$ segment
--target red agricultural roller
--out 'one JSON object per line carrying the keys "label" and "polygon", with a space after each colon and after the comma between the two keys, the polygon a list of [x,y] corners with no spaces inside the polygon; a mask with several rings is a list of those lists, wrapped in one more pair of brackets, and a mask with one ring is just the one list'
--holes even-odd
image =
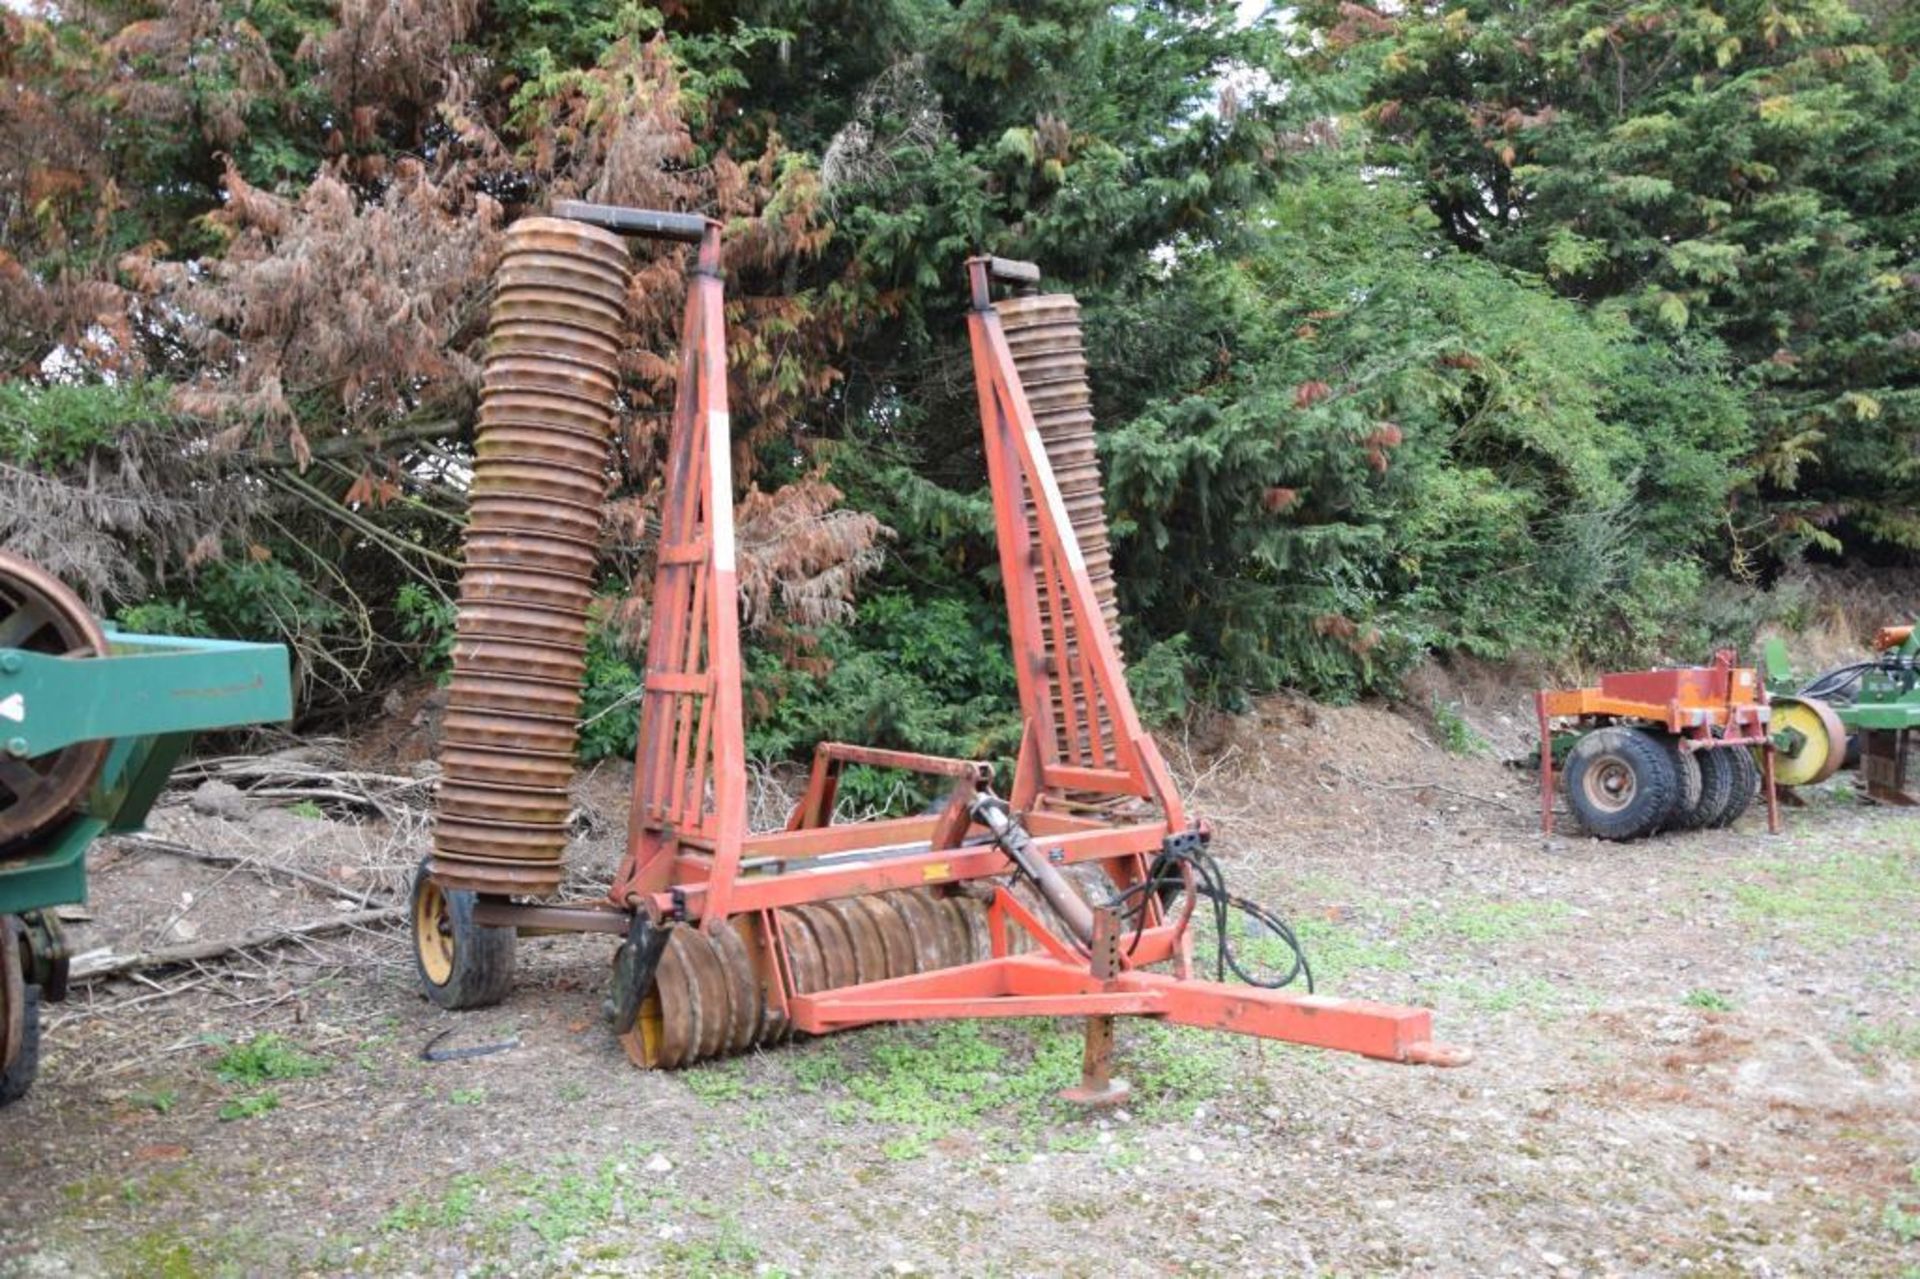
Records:
{"label": "red agricultural roller", "polygon": [[[1124,678],[1077,308],[1070,296],[1037,294],[1038,268],[989,257],[968,262],[972,356],[1025,735],[1005,796],[996,793],[991,765],[838,743],[819,746],[806,792],[782,831],[749,831],[719,223],[691,216],[569,203],[555,213],[606,231],[695,243],[653,590],[627,851],[603,899],[543,903],[558,877],[551,835],[557,740],[528,731],[526,752],[479,726],[449,750],[447,801],[433,859],[415,881],[412,924],[424,991],[443,1008],[479,1007],[507,993],[516,932],[574,930],[614,935],[613,1028],[637,1065],[669,1068],[782,1040],[878,1022],[1028,1016],[1088,1018],[1084,1100],[1112,1100],[1124,1091],[1108,1075],[1114,1016],[1141,1016],[1413,1063],[1460,1064],[1471,1054],[1434,1041],[1429,1011],[1204,978],[1197,970],[1193,921],[1237,905],[1284,930],[1283,923],[1226,892],[1205,825],[1190,815],[1136,713]],[[554,666],[561,635],[529,655],[526,626],[556,610],[571,619],[575,578],[550,554],[514,562],[510,537],[495,537],[467,592],[462,637],[509,617],[499,666],[455,674],[463,709],[543,721],[563,717]],[[837,777],[852,763],[904,769],[943,780],[951,794],[936,813],[882,820],[834,822]],[[515,484],[539,477],[545,453],[493,454]],[[535,297],[557,264],[543,258],[522,274]],[[569,429],[541,419],[534,403],[528,427],[550,433]],[[543,358],[531,336],[514,358]],[[996,283],[1022,289],[996,304]],[[1230,950],[1208,962],[1224,978]],[[568,322],[548,304],[542,324]]]}

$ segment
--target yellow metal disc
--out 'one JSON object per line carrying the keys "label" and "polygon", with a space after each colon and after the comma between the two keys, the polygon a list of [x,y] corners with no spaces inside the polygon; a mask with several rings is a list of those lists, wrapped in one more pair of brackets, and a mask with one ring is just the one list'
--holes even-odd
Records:
{"label": "yellow metal disc", "polygon": [[1812,785],[1828,779],[1837,771],[1844,759],[1846,744],[1845,730],[1835,712],[1823,702],[1808,698],[1781,698],[1773,702],[1769,729],[1777,742],[1784,735],[1794,740],[1791,749],[1775,749],[1775,775],[1777,784],[1788,786]]}

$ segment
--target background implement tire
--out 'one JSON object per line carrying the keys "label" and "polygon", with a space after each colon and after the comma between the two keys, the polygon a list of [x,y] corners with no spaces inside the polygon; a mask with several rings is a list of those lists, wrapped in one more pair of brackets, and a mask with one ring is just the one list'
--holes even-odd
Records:
{"label": "background implement tire", "polygon": [[1762,780],[1761,768],[1752,750],[1745,748],[1733,748],[1722,752],[1732,757],[1734,778],[1732,790],[1725,810],[1713,823],[1714,828],[1728,828],[1742,816],[1758,794]]}
{"label": "background implement tire", "polygon": [[446,1010],[462,1010],[493,1006],[505,998],[512,988],[516,936],[512,927],[478,926],[472,919],[477,898],[472,890],[444,889],[432,879],[424,859],[415,872],[410,902],[416,972],[427,1000]]}
{"label": "background implement tire", "polygon": [[1680,790],[1680,778],[1672,754],[1656,736],[1629,728],[1612,726],[1589,731],[1576,742],[1567,758],[1566,773],[1570,808],[1588,833],[1603,839],[1630,840],[1655,832],[1672,815]]}
{"label": "background implement tire", "polygon": [[1715,748],[1698,751],[1695,756],[1702,778],[1701,796],[1689,819],[1683,821],[1683,829],[1717,828],[1725,824],[1723,819],[1733,801],[1736,786],[1747,779],[1739,761],[1745,759],[1747,768],[1752,768],[1751,754],[1741,748]]}
{"label": "background implement tire", "polygon": [[1682,748],[1680,737],[1654,729],[1636,729],[1658,744],[1668,755],[1674,766],[1677,786],[1673,808],[1659,827],[1660,831],[1689,830],[1698,828],[1697,815],[1701,807],[1704,790],[1704,778],[1696,754]]}
{"label": "background implement tire", "polygon": [[1814,698],[1785,697],[1776,699],[1772,705],[1770,729],[1777,739],[1785,732],[1794,738],[1793,748],[1776,751],[1775,770],[1776,784],[1786,786],[1814,785],[1829,779],[1845,761],[1847,750],[1847,734],[1838,716],[1826,703]]}

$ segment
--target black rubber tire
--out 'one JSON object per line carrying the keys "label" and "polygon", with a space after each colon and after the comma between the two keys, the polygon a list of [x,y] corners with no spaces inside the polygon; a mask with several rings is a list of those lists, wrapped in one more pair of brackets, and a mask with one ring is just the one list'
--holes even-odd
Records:
{"label": "black rubber tire", "polygon": [[1738,747],[1705,749],[1696,754],[1702,780],[1702,793],[1700,801],[1683,825],[1683,829],[1710,829],[1718,826],[1732,801],[1739,775],[1738,757],[1746,753]]}
{"label": "black rubber tire", "polygon": [[[1658,831],[1673,812],[1680,790],[1680,776],[1671,751],[1652,733],[1611,725],[1582,734],[1569,753],[1566,766],[1567,791],[1570,808],[1585,830],[1595,837],[1612,840],[1632,840]],[[1620,804],[1601,803],[1592,792],[1612,790],[1601,783],[1602,776],[1627,784]]]}
{"label": "black rubber tire", "polygon": [[1737,747],[1719,752],[1733,757],[1734,779],[1728,803],[1724,811],[1713,824],[1714,828],[1730,827],[1743,815],[1759,793],[1763,773],[1749,748]]}
{"label": "black rubber tire", "polygon": [[1700,808],[1704,787],[1702,772],[1695,753],[1683,749],[1678,736],[1655,729],[1637,729],[1661,746],[1674,765],[1677,784],[1676,796],[1671,811],[1657,829],[1662,832],[1695,829],[1690,817]]}
{"label": "black rubber tire", "polygon": [[[411,892],[409,916],[415,931],[413,950],[416,974],[426,999],[446,1010],[467,1010],[497,1005],[512,991],[517,933],[510,927],[475,925],[473,918],[477,895],[470,890],[444,889],[432,882],[425,859],[416,870]],[[438,892],[445,901],[451,944],[451,963],[439,982],[429,973],[418,934],[422,914],[421,897],[428,892]]]}
{"label": "black rubber tire", "polygon": [[40,1027],[40,988],[36,985],[29,984],[24,987],[23,1031],[21,1049],[12,1067],[0,1073],[0,1108],[17,1100],[29,1090],[36,1077],[39,1061]]}

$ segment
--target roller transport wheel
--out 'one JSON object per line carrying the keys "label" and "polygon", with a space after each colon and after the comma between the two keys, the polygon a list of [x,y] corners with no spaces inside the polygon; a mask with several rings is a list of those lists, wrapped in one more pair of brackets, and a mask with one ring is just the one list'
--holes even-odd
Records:
{"label": "roller transport wheel", "polygon": [[[27,560],[0,551],[0,648],[64,657],[104,656],[108,644],[98,623],[84,604],[55,578]],[[15,759],[0,753],[0,857],[23,848],[83,802],[99,773],[112,742],[104,740],[77,743],[32,759]]]}
{"label": "roller transport wheel", "polygon": [[445,889],[432,878],[425,860],[415,872],[410,901],[415,964],[423,993],[435,1006],[450,1010],[475,1009],[499,1004],[512,989],[516,938],[512,927],[476,925],[473,917],[478,895],[467,889]]}
{"label": "roller transport wheel", "polygon": [[1612,840],[1630,840],[1653,833],[1670,817],[1680,790],[1680,779],[1671,753],[1651,734],[1620,726],[1608,726],[1583,734],[1570,751],[1565,768],[1570,808],[1585,830],[1595,837]]}
{"label": "roller transport wheel", "polygon": [[1695,819],[1700,810],[1704,790],[1702,769],[1696,753],[1685,749],[1679,736],[1652,729],[1641,729],[1643,733],[1660,745],[1674,765],[1677,782],[1677,790],[1672,810],[1658,828],[1660,832],[1696,829],[1699,823]]}
{"label": "roller transport wheel", "polygon": [[1837,715],[1825,702],[1812,698],[1786,697],[1775,699],[1772,706],[1770,729],[1777,742],[1784,734],[1792,739],[1791,748],[1777,749],[1775,761],[1776,784],[1783,786],[1815,785],[1830,778],[1844,763],[1847,751],[1847,734]]}
{"label": "roller transport wheel", "polygon": [[1740,818],[1758,795],[1763,776],[1761,768],[1752,750],[1745,748],[1732,748],[1722,752],[1732,757],[1733,782],[1726,807],[1713,824],[1715,829],[1730,827]]}
{"label": "roller transport wheel", "polygon": [[1741,748],[1714,748],[1698,751],[1695,756],[1701,776],[1701,793],[1699,801],[1679,823],[1679,828],[1692,830],[1718,828],[1732,803],[1736,784],[1741,775],[1738,761],[1744,757],[1751,767],[1751,756]]}

